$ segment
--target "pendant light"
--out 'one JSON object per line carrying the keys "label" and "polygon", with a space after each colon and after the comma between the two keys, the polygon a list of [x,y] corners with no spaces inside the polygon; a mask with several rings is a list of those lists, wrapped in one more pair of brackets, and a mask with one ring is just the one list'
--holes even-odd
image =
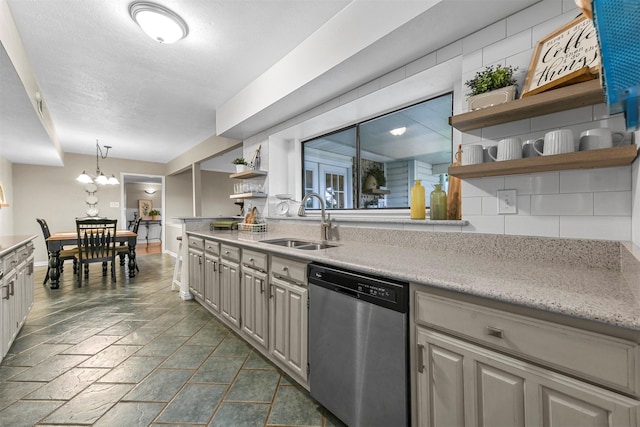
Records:
{"label": "pendant light", "polygon": [[109,179],[100,169],[99,160],[100,158],[105,159],[107,158],[109,149],[113,147],[106,145],[104,146],[105,150],[104,155],[99,143],[96,139],[96,176],[94,177],[89,174],[85,170],[75,179],[79,182],[85,184],[93,182],[97,184],[104,185],[108,184],[111,185],[115,185],[120,184],[113,173]]}

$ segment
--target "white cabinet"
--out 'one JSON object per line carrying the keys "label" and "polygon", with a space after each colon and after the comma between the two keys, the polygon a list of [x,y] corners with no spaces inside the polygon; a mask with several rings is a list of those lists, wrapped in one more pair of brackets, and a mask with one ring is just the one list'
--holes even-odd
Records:
{"label": "white cabinet", "polygon": [[219,313],[220,309],[220,268],[219,247],[219,243],[207,240],[205,240],[205,248],[204,281],[204,300],[206,306],[216,313]]}
{"label": "white cabinet", "polygon": [[266,350],[268,343],[268,303],[267,280],[267,254],[246,249],[242,251],[242,285],[242,306],[241,315],[242,325],[241,329],[245,336],[254,341],[256,345]]}
{"label": "white cabinet", "polygon": [[272,256],[269,301],[269,353],[288,373],[305,383],[307,382],[308,320],[308,291],[306,277],[306,264],[288,259]]}
{"label": "white cabinet", "polygon": [[2,255],[0,261],[0,360],[6,355],[24,323],[29,312],[33,305],[34,271],[33,244],[29,241]]}
{"label": "white cabinet", "polygon": [[189,244],[188,251],[188,265],[189,287],[190,291],[196,299],[202,301],[204,292],[204,240],[199,238],[189,237],[188,240]]}
{"label": "white cabinet", "polygon": [[636,426],[640,421],[640,402],[611,390],[616,388],[625,392],[636,389],[637,345],[627,341],[462,302],[418,291],[415,295],[415,359],[416,425],[425,426],[587,426]]}
{"label": "white cabinet", "polygon": [[240,330],[240,280],[239,257],[240,250],[239,248],[221,244],[220,281],[220,313],[222,317],[229,325],[237,330]]}
{"label": "white cabinet", "polygon": [[418,382],[419,426],[536,426],[555,427],[578,426],[635,426],[638,422],[638,401],[531,364],[426,328],[417,327],[418,364],[417,369]]}

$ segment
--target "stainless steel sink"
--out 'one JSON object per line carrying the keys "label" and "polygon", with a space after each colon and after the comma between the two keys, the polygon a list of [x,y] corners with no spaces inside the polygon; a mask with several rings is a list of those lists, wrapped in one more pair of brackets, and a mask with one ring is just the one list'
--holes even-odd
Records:
{"label": "stainless steel sink", "polygon": [[296,249],[307,250],[318,250],[330,248],[334,247],[337,245],[333,245],[324,243],[314,243],[300,246],[296,246]]}
{"label": "stainless steel sink", "polygon": [[302,240],[291,238],[281,238],[279,239],[263,240],[260,242],[264,243],[276,245],[286,247],[305,250],[317,250],[330,248],[336,246],[330,244],[324,243],[320,243],[312,241]]}

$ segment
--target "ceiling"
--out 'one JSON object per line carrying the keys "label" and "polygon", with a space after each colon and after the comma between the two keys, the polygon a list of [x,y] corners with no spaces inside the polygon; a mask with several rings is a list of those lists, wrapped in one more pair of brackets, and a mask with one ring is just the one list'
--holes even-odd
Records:
{"label": "ceiling", "polygon": [[[381,14],[381,6],[392,7],[408,16],[397,19],[363,46],[354,47],[353,55],[330,66],[322,73],[278,94],[275,100],[234,123],[221,135],[243,139],[352,89],[536,2],[531,0],[383,0],[374,2],[366,0],[161,0],[162,4],[180,15],[189,25],[189,36],[173,44],[160,44],[145,36],[128,15],[129,0],[0,0],[7,3],[33,74],[53,123],[62,152],[95,155],[95,140],[111,146],[110,157],[166,163],[217,133],[216,116],[240,94],[244,94],[271,71],[285,69],[295,78],[296,67],[302,70],[304,64],[285,61],[323,35],[327,43],[326,49],[306,52],[309,57],[328,57],[352,40],[336,43],[336,34],[327,34],[346,13],[357,6],[363,21]],[[1,79],[0,104],[0,155],[13,163],[61,165],[62,161],[49,135],[45,132],[6,52],[0,52]],[[382,25],[371,20],[371,32]],[[410,16],[419,6],[423,11]]]}

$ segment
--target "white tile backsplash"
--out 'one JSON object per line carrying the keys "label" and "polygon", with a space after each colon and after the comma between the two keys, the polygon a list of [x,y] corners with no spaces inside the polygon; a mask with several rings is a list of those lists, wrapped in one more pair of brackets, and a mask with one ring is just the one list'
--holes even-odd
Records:
{"label": "white tile backsplash", "polygon": [[588,192],[620,191],[631,191],[631,166],[621,166],[617,167],[596,169],[564,171],[560,172],[560,192],[565,193]]}
{"label": "white tile backsplash", "polygon": [[462,212],[466,215],[464,216],[471,215],[482,215],[482,197],[462,197]]}
{"label": "white tile backsplash", "polygon": [[560,219],[560,238],[576,238],[595,239],[616,240],[627,241],[631,240],[631,217],[621,217],[617,216],[613,217],[603,216],[585,216],[581,217],[575,216],[562,216]]}
{"label": "white tile backsplash", "polygon": [[523,196],[518,195],[517,198],[517,215],[520,216],[527,216],[531,215],[531,196],[529,195],[521,195]]}
{"label": "white tile backsplash", "polygon": [[532,47],[541,38],[563,25],[563,23],[555,24],[557,23],[547,24],[548,20],[561,14],[562,12],[561,4],[556,0],[544,0],[530,7],[507,18],[507,30],[508,34],[512,34],[521,31],[525,28],[530,28],[532,24],[541,23],[533,26],[532,43]]}
{"label": "white tile backsplash", "polygon": [[497,197],[482,197],[482,215],[496,215],[498,214],[497,209]]}
{"label": "white tile backsplash", "polygon": [[466,180],[462,180],[462,193],[463,197],[474,197],[497,196],[497,190],[504,190],[505,177],[500,177],[478,178],[470,179]]}
{"label": "white tile backsplash", "polygon": [[631,191],[610,191],[608,192],[600,192],[594,193],[594,215],[603,216],[632,216],[632,200]]}
{"label": "white tile backsplash", "polygon": [[563,194],[531,195],[531,215],[593,215],[593,193],[573,193],[571,194]]}
{"label": "white tile backsplash", "polygon": [[559,237],[560,217],[558,216],[505,216],[505,234],[514,235],[538,236],[549,237]]}
{"label": "white tile backsplash", "polygon": [[591,122],[593,117],[593,106],[587,106],[559,112],[531,118],[531,130],[543,132],[549,130],[564,128],[570,128],[574,125],[582,123]]}
{"label": "white tile backsplash", "polygon": [[[493,44],[483,48],[483,64],[491,64],[502,60],[506,57],[512,56],[524,51],[530,50],[531,44],[531,30],[527,29],[505,39],[499,41]],[[513,65],[504,63],[503,65]]]}
{"label": "white tile backsplash", "polygon": [[[596,239],[630,240],[632,236],[632,214],[640,237],[640,216],[634,206],[640,206],[632,194],[631,166],[551,172],[462,180],[463,217],[470,225],[461,227],[462,232]],[[575,18],[579,12],[572,0],[543,0],[462,40],[462,79],[458,89],[464,94],[469,90],[463,83],[487,65],[503,64],[521,67],[518,77],[521,91],[526,71],[538,40]],[[609,127],[616,131],[624,131],[625,123],[621,115],[610,116],[606,104],[598,104],[464,132],[454,131],[458,140],[465,144],[480,143],[485,146],[494,145],[501,139],[514,136],[526,139],[543,137],[546,132],[555,129],[568,128],[574,131],[576,146],[581,131],[598,127]],[[516,189],[518,210],[517,215],[497,215],[496,191],[504,189]],[[459,108],[466,111],[466,95],[455,98],[460,101]],[[640,181],[634,186],[636,198],[639,193]]]}
{"label": "white tile backsplash", "polygon": [[[462,39],[463,47],[463,53],[465,57],[480,51],[484,47],[495,43],[500,40],[504,39],[506,36],[506,20],[501,20],[484,28],[476,32],[469,36]],[[463,67],[463,73],[472,70],[477,67]]]}
{"label": "white tile backsplash", "polygon": [[481,233],[488,234],[504,234],[504,216],[463,216],[463,219],[470,221],[468,226],[462,227],[463,232]]}
{"label": "white tile backsplash", "polygon": [[505,176],[505,189],[516,189],[518,195],[545,194],[550,194],[559,193],[559,172],[551,172],[547,173]]}

